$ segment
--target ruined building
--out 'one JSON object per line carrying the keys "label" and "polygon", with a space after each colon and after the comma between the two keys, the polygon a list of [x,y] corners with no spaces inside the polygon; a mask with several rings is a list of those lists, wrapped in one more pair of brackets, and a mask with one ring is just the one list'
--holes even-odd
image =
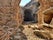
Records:
{"label": "ruined building", "polygon": [[[12,39],[11,36],[16,36],[14,37],[15,39],[14,40],[18,40],[21,39],[22,40],[23,37],[22,38],[20,38],[20,36],[23,36],[23,34],[25,33],[27,37],[26,40],[27,40],[27,38],[30,39],[30,37],[32,38],[31,40],[33,40],[33,39],[35,40],[34,38],[36,38],[38,36],[40,37],[40,36],[44,36],[44,38],[47,38],[48,39],[49,38],[49,40],[52,38],[52,40],[53,40],[53,0],[32,0],[26,5],[22,9],[20,8],[19,4],[21,0],[0,0],[0,40],[11,40]],[[29,22],[30,20],[31,22],[33,21],[33,22],[37,22],[37,24],[36,23],[28,24],[26,26],[25,24],[22,24],[23,21],[26,21]],[[18,30],[18,27],[20,26],[22,32],[24,32],[24,33],[19,32],[20,30]],[[19,33],[16,33],[17,29]],[[21,28],[21,27],[24,27],[25,29]],[[38,29],[38,27],[42,29]],[[33,32],[35,32],[35,36]],[[24,36],[24,40],[25,40],[25,36]],[[32,29],[32,27],[35,27]],[[19,34],[19,33],[21,33],[21,34]],[[31,36],[29,37],[29,35]],[[17,37],[18,35],[19,37]],[[32,38],[34,36],[34,38]],[[13,35],[16,34],[16,35]],[[43,27],[43,26],[45,26]],[[25,30],[23,31],[23,30]],[[38,35],[36,36],[36,35]],[[22,10],[22,11],[21,10]],[[38,18],[37,17],[38,17]],[[38,22],[37,21],[38,21]],[[22,25],[21,24],[22,24]],[[38,24],[38,25],[37,25]],[[21,26],[20,25],[21,25]],[[22,35],[21,34],[22,34]],[[40,34],[41,34],[41,35]],[[19,35],[20,35],[20,36]],[[39,36],[40,35],[40,36]],[[35,37],[36,36],[36,37]],[[17,39],[16,39],[17,38]]]}
{"label": "ruined building", "polygon": [[30,2],[23,7],[24,19],[24,21],[32,21],[37,22],[37,16],[36,12],[38,11],[38,8],[40,4],[39,5],[38,1],[32,0]]}

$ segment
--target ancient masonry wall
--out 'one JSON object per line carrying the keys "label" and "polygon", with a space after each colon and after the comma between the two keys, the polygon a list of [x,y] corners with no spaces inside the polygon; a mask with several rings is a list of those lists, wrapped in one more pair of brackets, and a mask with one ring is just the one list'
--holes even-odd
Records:
{"label": "ancient masonry wall", "polygon": [[19,0],[0,0],[0,40],[9,40],[10,36],[11,35],[15,33],[16,33],[16,31],[18,27],[22,22],[22,20],[21,22],[22,18],[20,13],[20,9],[19,4],[21,0],[17,1]]}
{"label": "ancient masonry wall", "polygon": [[[40,3],[40,7],[37,13],[38,14],[38,25],[43,24],[46,22],[46,23],[50,23],[51,19],[53,18],[53,16],[52,16],[53,15],[53,12],[52,11],[53,11],[53,0],[39,0],[39,3]],[[47,14],[45,15],[45,13]],[[50,9],[48,10],[48,9]],[[50,10],[50,11],[49,11]],[[52,15],[51,14],[52,14]]]}

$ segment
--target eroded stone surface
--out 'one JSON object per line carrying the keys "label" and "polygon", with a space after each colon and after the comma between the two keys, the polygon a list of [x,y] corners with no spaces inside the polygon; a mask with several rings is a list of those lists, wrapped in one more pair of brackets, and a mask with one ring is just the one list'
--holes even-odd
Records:
{"label": "eroded stone surface", "polygon": [[21,22],[22,18],[20,13],[20,9],[19,4],[21,0],[17,1],[19,0],[0,0],[0,40],[9,40],[9,36],[13,34],[14,34],[14,31],[15,33],[18,27],[18,25],[19,27],[22,22],[22,20]]}
{"label": "eroded stone surface", "polygon": [[[53,7],[53,1],[49,0],[39,0],[40,6],[40,8],[38,12],[37,11],[38,15],[38,24],[41,25],[39,24],[44,24],[45,23],[50,24],[51,21],[53,17],[53,11],[52,13],[53,9],[52,11]],[[40,25],[39,27],[41,27]]]}

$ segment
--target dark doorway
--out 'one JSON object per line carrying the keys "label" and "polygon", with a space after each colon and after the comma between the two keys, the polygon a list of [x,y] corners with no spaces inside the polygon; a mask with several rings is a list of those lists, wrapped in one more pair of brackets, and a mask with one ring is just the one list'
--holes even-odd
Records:
{"label": "dark doorway", "polygon": [[32,10],[28,9],[27,8],[24,12],[24,21],[33,21],[34,19],[32,12]]}

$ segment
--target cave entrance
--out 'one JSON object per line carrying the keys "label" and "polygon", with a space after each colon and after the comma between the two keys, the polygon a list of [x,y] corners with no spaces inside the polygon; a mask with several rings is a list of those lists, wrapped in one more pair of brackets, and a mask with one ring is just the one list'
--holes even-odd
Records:
{"label": "cave entrance", "polygon": [[29,9],[25,9],[24,14],[24,21],[29,22],[30,21],[34,21],[34,17],[32,12],[33,11]]}

